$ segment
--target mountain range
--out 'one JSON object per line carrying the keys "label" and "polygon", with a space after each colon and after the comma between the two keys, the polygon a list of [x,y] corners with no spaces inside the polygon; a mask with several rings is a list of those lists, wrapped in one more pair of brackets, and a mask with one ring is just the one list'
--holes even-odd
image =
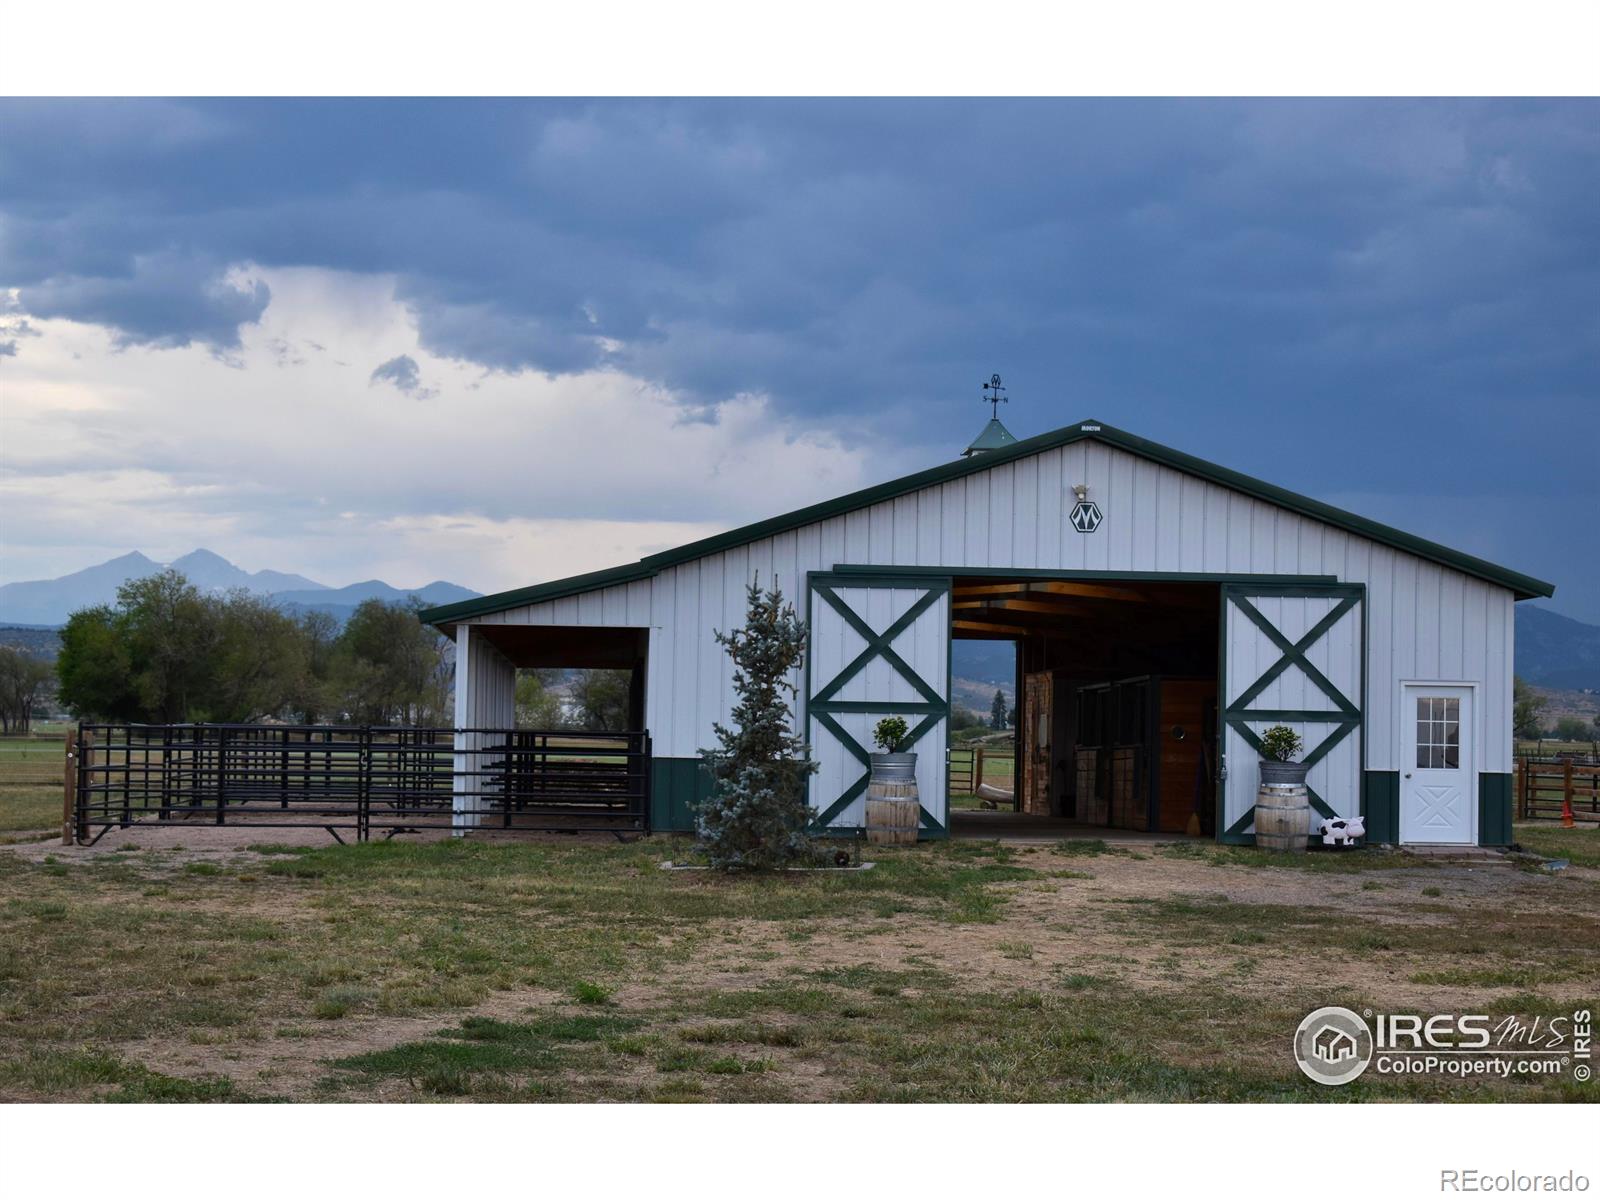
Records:
{"label": "mountain range", "polygon": [[[399,588],[375,579],[336,588],[298,574],[269,570],[248,572],[210,550],[198,549],[168,563],[158,562],[136,551],[55,579],[0,584],[0,625],[54,627],[63,624],[73,610],[115,601],[117,589],[126,581],[154,574],[167,567],[180,571],[200,590],[217,592],[238,588],[269,597],[290,610],[324,610],[342,621],[364,600],[402,601],[413,594],[432,606],[472,598],[481,594],[457,584],[437,580],[416,588]],[[1551,689],[1600,690],[1600,628],[1527,603],[1516,605],[1516,671],[1528,681]],[[1014,653],[1009,642],[958,641],[954,645],[954,675],[972,686],[974,698],[986,688],[999,687],[1009,695],[1013,687]]]}
{"label": "mountain range", "polygon": [[210,550],[198,549],[165,564],[136,551],[52,580],[24,581],[0,585],[0,624],[60,626],[74,610],[115,601],[118,588],[127,581],[153,575],[169,567],[178,571],[203,592],[219,592],[240,589],[271,598],[288,609],[325,611],[343,620],[364,600],[398,601],[414,595],[433,605],[477,597],[480,593],[447,581],[435,581],[413,589],[396,588],[380,580],[369,580],[336,588],[297,574],[268,570],[248,572]]}
{"label": "mountain range", "polygon": [[1515,608],[1515,667],[1518,674],[1530,682],[1552,688],[1575,690],[1600,690],[1600,626],[1588,624],[1523,602]]}
{"label": "mountain range", "polygon": [[[1515,672],[1524,679],[1541,687],[1572,691],[1600,691],[1600,626],[1588,624],[1528,603],[1515,605]],[[961,701],[972,706],[984,689],[1001,688],[1009,697],[1013,689],[1014,655],[1010,641],[956,640],[953,651],[954,678],[970,685]]]}

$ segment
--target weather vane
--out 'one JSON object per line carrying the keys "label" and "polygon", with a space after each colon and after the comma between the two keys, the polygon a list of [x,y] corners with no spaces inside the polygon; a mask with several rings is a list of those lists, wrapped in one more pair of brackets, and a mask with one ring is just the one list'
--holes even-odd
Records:
{"label": "weather vane", "polygon": [[980,386],[983,392],[983,401],[992,405],[992,419],[997,419],[998,404],[1008,401],[1002,393],[1005,391],[1000,375],[996,373],[991,375],[990,379]]}

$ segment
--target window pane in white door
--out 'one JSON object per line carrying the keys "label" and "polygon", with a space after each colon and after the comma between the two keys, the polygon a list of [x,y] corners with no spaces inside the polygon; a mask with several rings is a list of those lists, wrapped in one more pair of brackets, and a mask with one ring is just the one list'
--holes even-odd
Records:
{"label": "window pane in white door", "polygon": [[1434,697],[1417,697],[1416,766],[1421,769],[1458,769],[1460,761],[1460,698]]}

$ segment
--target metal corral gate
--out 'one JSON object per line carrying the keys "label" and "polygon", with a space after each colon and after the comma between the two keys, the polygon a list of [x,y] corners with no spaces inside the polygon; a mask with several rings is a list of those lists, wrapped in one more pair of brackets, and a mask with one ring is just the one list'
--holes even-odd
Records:
{"label": "metal corral gate", "polygon": [[649,831],[650,737],[644,732],[606,733],[489,729],[341,727],[321,725],[83,724],[69,737],[63,839],[89,845],[111,829],[167,823],[322,828],[343,842],[342,830],[365,842],[375,829],[387,835],[431,829],[641,833]]}

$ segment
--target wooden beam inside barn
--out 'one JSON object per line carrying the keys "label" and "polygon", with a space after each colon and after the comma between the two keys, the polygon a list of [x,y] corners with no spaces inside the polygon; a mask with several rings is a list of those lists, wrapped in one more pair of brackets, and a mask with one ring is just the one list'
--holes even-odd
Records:
{"label": "wooden beam inside barn", "polygon": [[632,669],[644,663],[647,653],[648,630],[636,628],[484,624],[472,626],[473,634],[491,643],[516,667],[591,668]]}

